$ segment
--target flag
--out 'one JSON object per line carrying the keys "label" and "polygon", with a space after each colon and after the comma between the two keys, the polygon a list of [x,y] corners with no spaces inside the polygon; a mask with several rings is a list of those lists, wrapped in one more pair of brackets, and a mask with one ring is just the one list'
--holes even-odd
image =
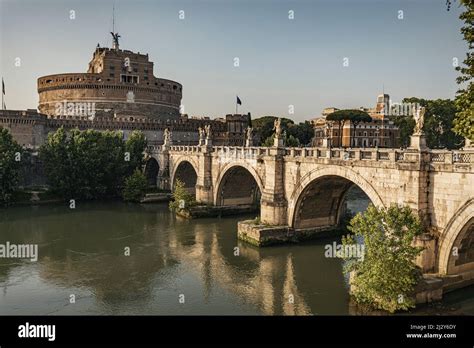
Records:
{"label": "flag", "polygon": [[242,103],[239,97],[237,95],[237,103],[238,105],[242,105]]}

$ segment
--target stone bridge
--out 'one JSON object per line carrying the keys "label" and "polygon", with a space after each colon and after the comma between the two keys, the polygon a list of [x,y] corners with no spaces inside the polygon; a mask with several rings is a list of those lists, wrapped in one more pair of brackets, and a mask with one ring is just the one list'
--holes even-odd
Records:
{"label": "stone bridge", "polygon": [[[185,187],[196,196],[197,201],[210,205],[244,205],[255,204],[260,207],[260,221],[271,228],[261,230],[254,236],[250,230],[248,237],[263,245],[264,240],[314,231],[325,231],[338,226],[343,215],[343,204],[346,193],[355,185],[363,191],[375,206],[386,207],[392,204],[407,204],[418,213],[424,225],[425,232],[416,242],[426,247],[418,261],[425,273],[435,273],[443,275],[462,275],[463,279],[472,282],[474,274],[474,148],[467,148],[463,150],[397,149],[288,148],[281,146],[269,147],[173,146],[149,147],[146,170],[151,180],[155,180],[160,188],[172,190],[177,179],[185,183]],[[150,175],[150,167],[155,168]]]}

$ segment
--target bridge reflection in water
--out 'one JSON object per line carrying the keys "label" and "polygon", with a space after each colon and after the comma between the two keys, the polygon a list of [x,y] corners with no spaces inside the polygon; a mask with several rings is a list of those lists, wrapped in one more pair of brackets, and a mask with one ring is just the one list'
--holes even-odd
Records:
{"label": "bridge reflection in water", "polygon": [[[15,243],[39,243],[39,260],[35,263],[26,260],[0,259],[0,305],[3,314],[287,314],[347,314],[347,292],[340,261],[324,257],[324,241],[264,249],[258,249],[236,240],[236,222],[243,217],[221,219],[177,220],[165,204],[141,206],[115,203],[80,204],[75,211],[59,206],[25,207],[13,208],[0,212],[0,241]],[[185,294],[185,305],[178,302],[179,294]],[[124,256],[124,247],[130,247],[130,256]],[[70,304],[70,294],[75,294],[76,303]]]}

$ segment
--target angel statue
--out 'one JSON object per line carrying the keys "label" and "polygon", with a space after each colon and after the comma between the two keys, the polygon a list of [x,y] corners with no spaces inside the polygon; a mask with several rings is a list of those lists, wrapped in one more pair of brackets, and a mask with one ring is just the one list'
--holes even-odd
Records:
{"label": "angel statue", "polygon": [[212,134],[211,127],[210,125],[206,125],[205,128],[206,137],[207,139],[211,139],[212,138]]}
{"label": "angel statue", "polygon": [[426,109],[425,108],[425,107],[418,108],[414,107],[413,110],[414,117],[416,122],[414,130],[414,134],[418,135],[423,134],[424,117]]}
{"label": "angel statue", "polygon": [[199,136],[199,142],[201,143],[205,138],[206,130],[205,132],[204,128],[200,127],[198,128]]}
{"label": "angel statue", "polygon": [[247,139],[251,139],[252,138],[253,128],[249,126],[248,128],[247,126],[246,133],[246,137]]}
{"label": "angel statue", "polygon": [[171,139],[172,135],[170,130],[168,129],[170,128],[166,128],[164,131],[163,135],[164,143],[165,144],[166,144],[170,145],[171,143]]}
{"label": "angel statue", "polygon": [[273,130],[275,131],[275,136],[276,138],[280,138],[282,132],[281,125],[281,120],[280,118],[276,118],[274,122],[274,126]]}

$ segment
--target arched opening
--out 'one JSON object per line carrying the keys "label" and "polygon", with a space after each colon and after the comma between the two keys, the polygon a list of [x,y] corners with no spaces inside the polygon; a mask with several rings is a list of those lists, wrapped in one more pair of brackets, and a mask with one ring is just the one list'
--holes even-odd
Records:
{"label": "arched opening", "polygon": [[247,205],[257,206],[259,204],[261,196],[261,191],[253,175],[245,168],[241,166],[235,166],[226,171],[219,184],[217,194],[216,205],[224,206]]}
{"label": "arched opening", "polygon": [[463,227],[460,231],[451,249],[447,270],[447,274],[458,274],[470,271],[474,271],[474,217],[472,217]]}
{"label": "arched opening", "polygon": [[347,224],[351,217],[360,212],[365,211],[371,200],[361,188],[348,179],[334,175],[327,175],[318,178],[307,185],[298,198],[293,221],[293,228],[298,229],[327,228],[335,228],[343,224]]}
{"label": "arched opening", "polygon": [[157,186],[157,182],[159,170],[159,165],[155,158],[151,158],[146,162],[145,169],[145,174],[149,186],[155,187]]}
{"label": "arched opening", "polygon": [[197,175],[196,171],[191,163],[187,161],[182,161],[178,166],[175,172],[173,183],[173,191],[175,185],[178,180],[183,183],[186,190],[190,193],[194,195],[196,194]]}

